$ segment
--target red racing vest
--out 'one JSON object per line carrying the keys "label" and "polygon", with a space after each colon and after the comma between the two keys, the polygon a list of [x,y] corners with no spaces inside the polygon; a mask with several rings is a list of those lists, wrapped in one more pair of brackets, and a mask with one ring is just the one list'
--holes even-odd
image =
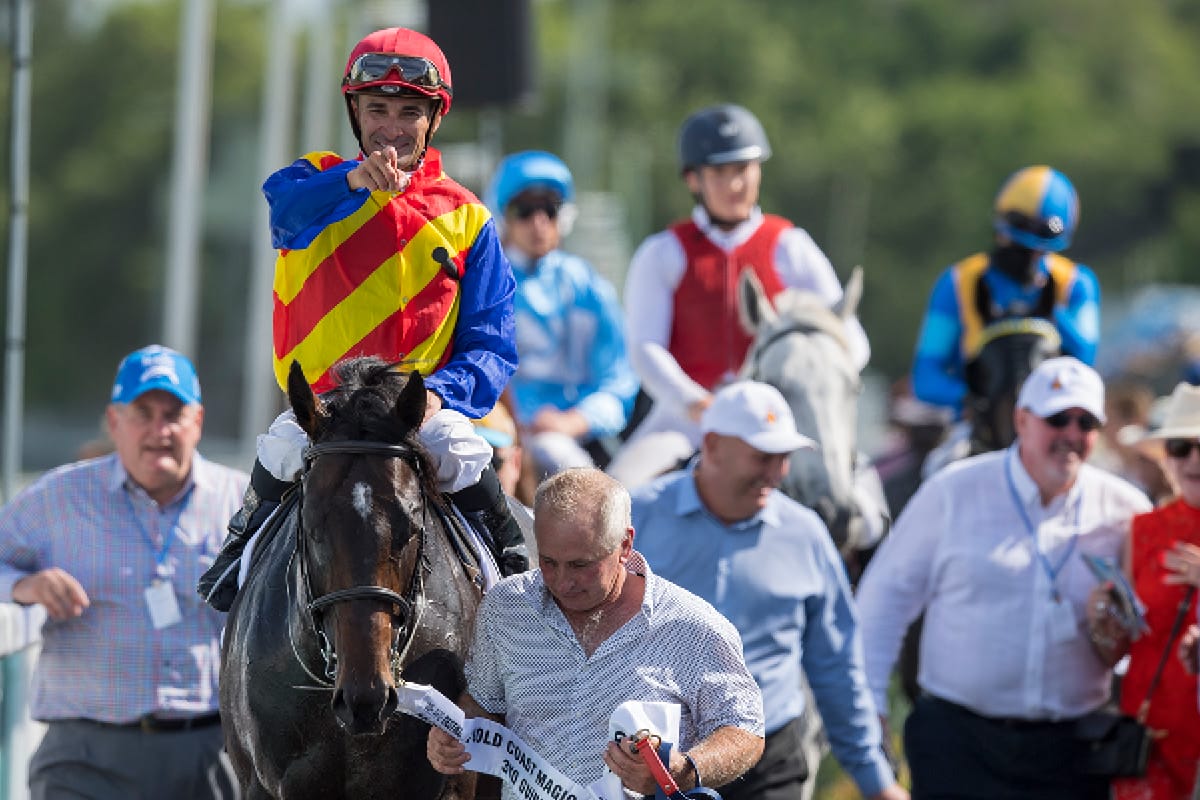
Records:
{"label": "red racing vest", "polygon": [[674,293],[673,319],[667,348],[684,372],[708,391],[740,369],[752,338],[744,332],[739,321],[737,288],[738,278],[744,269],[752,269],[762,284],[767,296],[772,299],[785,288],[775,268],[774,257],[780,233],[793,226],[787,219],[773,215],[764,215],[762,224],[747,241],[728,254],[719,248],[690,220],[675,224],[670,229],[682,246],[686,265],[684,274]]}

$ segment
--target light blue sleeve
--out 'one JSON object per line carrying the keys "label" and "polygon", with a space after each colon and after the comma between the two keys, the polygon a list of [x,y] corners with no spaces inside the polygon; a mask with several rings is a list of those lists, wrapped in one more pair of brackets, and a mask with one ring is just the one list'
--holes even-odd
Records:
{"label": "light blue sleeve", "polygon": [[593,436],[615,435],[624,428],[638,389],[638,383],[627,353],[624,335],[624,321],[615,291],[609,282],[593,272],[591,281],[582,300],[596,316],[597,323],[595,340],[589,354],[589,373],[595,382],[595,388],[575,406],[588,422]]}
{"label": "light blue sleeve", "polygon": [[820,571],[826,578],[823,592],[809,595],[805,605],[806,620],[803,641],[803,666],[827,732],[832,751],[841,766],[853,779],[865,797],[873,796],[894,782],[894,776],[881,747],[882,736],[878,713],[866,680],[863,650],[849,585],[837,553],[828,537],[821,537],[814,547],[814,557],[823,563]]}
{"label": "light blue sleeve", "polygon": [[952,269],[946,269],[935,283],[916,347],[912,376],[913,392],[920,400],[937,405],[959,409],[967,392],[960,348],[962,330]]}

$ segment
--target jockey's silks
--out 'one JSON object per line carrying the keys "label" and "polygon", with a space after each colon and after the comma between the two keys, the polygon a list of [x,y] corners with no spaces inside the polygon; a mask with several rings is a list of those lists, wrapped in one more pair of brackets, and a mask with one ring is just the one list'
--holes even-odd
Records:
{"label": "jockey's silks", "polygon": [[692,220],[676,223],[670,229],[682,246],[687,266],[674,295],[673,317],[668,349],[684,372],[704,388],[711,390],[725,377],[735,374],[739,370],[752,339],[741,327],[738,312],[738,278],[743,269],[752,269],[760,281],[767,296],[772,299],[784,288],[775,267],[775,251],[781,233],[793,224],[779,216],[764,214],[762,223],[747,241],[728,253],[713,243]]}
{"label": "jockey's silks", "polygon": [[[491,215],[476,197],[444,174],[438,153],[431,148],[404,192],[361,192],[362,202],[355,208],[337,207],[334,220],[326,217],[314,224],[310,242],[302,249],[280,249],[275,268],[273,330],[275,375],[284,389],[292,359],[298,360],[316,393],[332,388],[329,369],[342,358],[372,355],[405,362],[427,376],[450,359],[461,303],[460,282],[449,277],[431,253],[444,246],[461,276],[472,247]],[[333,152],[310,153],[294,164],[321,173],[347,161]],[[476,264],[472,269],[502,266]]]}
{"label": "jockey's silks", "polygon": [[[990,255],[986,253],[977,253],[958,262],[952,268],[962,330],[960,345],[963,364],[977,356],[981,346],[981,335],[985,325],[977,307],[976,298],[979,285],[990,263]],[[1055,293],[1054,302],[1056,306],[1066,306],[1077,270],[1076,263],[1058,254],[1047,253],[1042,256],[1042,262],[1054,281]]]}

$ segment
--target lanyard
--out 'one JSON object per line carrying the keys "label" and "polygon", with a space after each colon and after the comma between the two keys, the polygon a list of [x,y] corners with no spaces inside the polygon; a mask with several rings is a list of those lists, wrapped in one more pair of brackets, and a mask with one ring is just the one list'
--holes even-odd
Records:
{"label": "lanyard", "polygon": [[1012,474],[1012,456],[1013,450],[1009,449],[1006,455],[1005,466],[1005,473],[1010,495],[1027,532],[1033,540],[1033,547],[1041,565],[1050,580],[1052,600],[1056,603],[1061,602],[1061,597],[1056,584],[1057,576],[1067,563],[1075,548],[1078,537],[1079,522],[1076,518],[1076,531],[1072,534],[1065,552],[1062,558],[1056,566],[1052,565],[1049,559],[1039,546],[1037,532],[1017,491]]}
{"label": "lanyard", "polygon": [[[175,532],[194,486],[189,488],[179,502],[179,509],[176,513],[166,534],[163,538],[162,546],[155,555],[156,574],[160,575],[163,573],[167,555],[171,544],[175,536]],[[137,527],[151,547],[155,547],[155,539],[142,523],[137,509],[130,498],[127,488],[123,495],[132,517]]]}

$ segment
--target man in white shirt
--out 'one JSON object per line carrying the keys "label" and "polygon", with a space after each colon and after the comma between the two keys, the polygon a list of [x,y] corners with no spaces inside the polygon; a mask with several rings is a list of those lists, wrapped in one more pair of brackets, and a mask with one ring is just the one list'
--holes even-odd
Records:
{"label": "man in white shirt", "polygon": [[1109,699],[1110,672],[1087,635],[1086,604],[1095,581],[1081,554],[1118,559],[1131,515],[1150,509],[1149,501],[1133,485],[1085,464],[1104,421],[1104,386],[1097,372],[1072,357],[1045,360],[1023,384],[1014,413],[1017,440],[1009,449],[964,460],[942,470],[917,491],[868,568],[858,594],[868,679],[880,708],[885,708],[888,682],[906,626],[924,609],[918,700],[905,725],[905,754],[911,769],[913,798],[1029,798],[1099,800],[1109,797],[1107,783],[1079,772],[1084,744],[1074,737],[1074,722]]}
{"label": "man in white shirt", "polygon": [[[747,668],[737,630],[706,601],[655,575],[634,548],[630,495],[618,482],[594,468],[571,468],[540,483],[535,498],[535,533],[538,555],[537,568],[491,587],[480,607],[472,646],[465,669],[468,691],[461,699],[468,716],[484,716],[502,723],[574,781],[587,786],[600,779],[606,765],[628,790],[653,795],[657,786],[645,763],[609,739],[608,722],[615,707],[628,700],[675,703],[681,706],[680,739],[665,766],[682,789],[724,785],[747,771],[762,756],[764,724],[761,692]],[[435,770],[455,775],[472,768],[463,744],[435,726],[429,733],[427,754]],[[522,795],[506,780],[503,800],[518,800]]]}

